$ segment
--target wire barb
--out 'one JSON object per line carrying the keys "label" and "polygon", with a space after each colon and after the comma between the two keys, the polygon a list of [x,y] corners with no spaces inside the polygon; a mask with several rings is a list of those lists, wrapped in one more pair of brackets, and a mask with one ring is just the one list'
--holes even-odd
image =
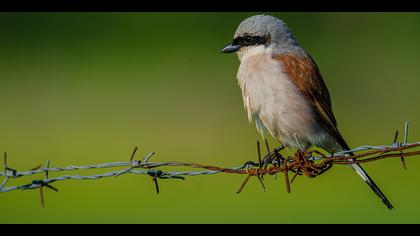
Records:
{"label": "wire barb", "polygon": [[130,155],[130,159],[131,167],[127,169],[121,171],[116,174],[115,177],[117,177],[123,174],[125,174],[129,172],[135,168],[138,168],[140,166],[141,162],[142,161],[134,160],[134,158],[136,153],[138,149],[137,145],[132,152],[131,157]]}
{"label": "wire barb", "polygon": [[288,194],[289,193],[291,192],[290,186],[290,182],[289,180],[288,171],[287,160],[285,160],[283,164],[283,173],[285,177],[286,190]]}
{"label": "wire barb", "polygon": [[[406,121],[405,124],[404,140],[404,145],[408,144],[407,143],[408,137],[408,121]],[[404,170],[407,170],[406,162],[405,161],[404,154],[401,150],[401,156],[400,160]]]}
{"label": "wire barb", "polygon": [[159,187],[157,178],[160,178],[163,172],[159,171],[151,171],[150,170],[149,175],[152,176],[152,179],[155,184],[156,192],[158,195],[159,193]]}
{"label": "wire barb", "polygon": [[237,194],[241,193],[245,186],[248,182],[251,176],[252,175],[247,175],[247,176],[240,186],[236,193]]}
{"label": "wire barb", "polygon": [[50,163],[49,159],[46,163],[46,166],[44,170],[45,172],[45,179],[43,180],[36,180],[32,182],[32,185],[38,185],[39,191],[40,189],[40,195],[41,205],[44,209],[45,207],[45,198],[43,188],[46,187],[56,192],[58,192],[58,189],[48,184],[54,181],[49,181],[49,171]]}
{"label": "wire barb", "polygon": [[[261,152],[260,143],[257,139],[257,147],[258,165],[258,169],[256,169],[256,174],[252,174],[250,169],[248,168],[251,166],[256,166],[257,164],[251,161],[246,162],[244,165],[244,167],[248,175],[242,183],[236,193],[237,194],[241,193],[244,188],[248,182],[251,176],[255,175],[259,181],[263,190],[263,192],[266,192],[266,188],[263,182],[263,175],[260,175],[260,170],[262,170],[263,164],[261,156]],[[269,148],[266,138],[265,141],[267,150],[269,150]]]}
{"label": "wire barb", "polygon": [[13,169],[8,166],[8,157],[7,152],[4,152],[4,174],[5,176],[14,178],[18,177],[17,170]]}

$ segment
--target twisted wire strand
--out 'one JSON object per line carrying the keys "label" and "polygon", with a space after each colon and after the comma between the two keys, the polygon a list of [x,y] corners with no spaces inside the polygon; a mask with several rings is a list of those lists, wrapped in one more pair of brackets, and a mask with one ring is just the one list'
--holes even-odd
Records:
{"label": "twisted wire strand", "polygon": [[[87,176],[77,175],[66,175],[41,181],[43,182],[35,180],[33,183],[25,185],[18,186],[2,187],[7,181],[7,176],[0,189],[0,193],[10,192],[16,190],[26,190],[39,188],[40,186],[52,183],[57,181],[72,180],[93,180],[110,177],[115,177],[122,171],[111,171],[106,173]],[[201,171],[179,172],[164,172],[161,177],[173,178],[179,176],[189,176],[206,175],[210,175],[220,173],[224,171],[212,171],[208,170],[206,171]],[[135,174],[140,175],[151,175],[151,170],[129,170],[127,173]],[[165,163],[157,163],[161,166],[165,166]],[[241,168],[232,168],[232,170],[237,170]],[[111,162],[107,164],[112,164]]]}
{"label": "twisted wire strand", "polygon": [[[225,168],[194,163],[172,162],[149,162],[150,158],[153,156],[153,152],[143,158],[143,161],[133,160],[134,155],[137,150],[137,147],[132,154],[130,162],[115,162],[95,164],[88,164],[80,166],[73,165],[61,168],[59,167],[49,167],[49,160],[46,167],[27,171],[17,171],[7,166],[7,157],[5,152],[4,172],[0,172],[0,177],[4,178],[0,186],[0,193],[4,193],[19,190],[26,190],[39,188],[45,186],[52,188],[49,184],[60,181],[71,180],[95,180],[103,178],[116,177],[125,174],[148,175],[156,178],[169,179],[167,178],[181,179],[185,176],[211,175],[221,173],[253,174],[248,169],[248,164],[238,167]],[[350,152],[356,153],[365,152],[358,155],[350,157],[362,162],[371,161],[386,157],[396,157],[400,156],[402,160],[406,156],[420,155],[420,151],[407,152],[403,153],[404,150],[420,146],[420,142],[411,143],[407,143],[408,127],[407,121],[405,127],[404,142],[400,143],[395,141],[390,145],[382,145],[378,146],[366,145],[360,146],[350,150],[338,152],[328,156],[321,156],[311,155],[307,160],[328,160],[338,164],[348,164],[348,156],[344,155]],[[127,167],[124,169],[86,176],[80,175],[65,175],[52,178],[48,178],[49,172],[56,172],[112,168]],[[34,180],[29,184],[17,186],[6,186],[9,180],[44,173],[45,175],[44,180]],[[260,174],[269,173],[275,174],[291,168],[287,166],[288,162],[293,164],[293,159],[288,158],[284,167],[271,168],[270,170],[257,170],[254,175],[260,176]],[[181,166],[206,170],[200,171],[180,171],[164,172],[153,168],[162,167],[179,167]],[[275,151],[267,153],[267,156],[274,155]],[[387,155],[383,153],[395,152]]]}

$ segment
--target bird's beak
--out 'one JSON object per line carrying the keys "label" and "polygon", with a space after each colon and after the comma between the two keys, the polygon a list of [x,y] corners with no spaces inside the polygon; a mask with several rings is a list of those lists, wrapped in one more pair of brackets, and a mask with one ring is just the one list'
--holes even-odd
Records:
{"label": "bird's beak", "polygon": [[236,45],[230,44],[226,46],[221,50],[221,52],[226,53],[232,53],[238,51],[241,47],[240,45]]}

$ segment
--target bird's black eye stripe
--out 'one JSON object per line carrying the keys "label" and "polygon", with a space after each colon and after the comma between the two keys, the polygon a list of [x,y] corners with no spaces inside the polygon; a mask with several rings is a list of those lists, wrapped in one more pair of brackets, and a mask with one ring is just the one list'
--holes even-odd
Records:
{"label": "bird's black eye stripe", "polygon": [[243,35],[245,36],[241,36],[234,39],[233,42],[234,45],[246,46],[261,45],[265,44],[267,42],[267,38],[265,37],[259,36]]}

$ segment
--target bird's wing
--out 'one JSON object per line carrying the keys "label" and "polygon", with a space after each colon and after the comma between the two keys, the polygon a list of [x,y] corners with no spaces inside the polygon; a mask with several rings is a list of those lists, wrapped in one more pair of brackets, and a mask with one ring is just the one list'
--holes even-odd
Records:
{"label": "bird's wing", "polygon": [[349,148],[341,136],[337,128],[337,123],[333,113],[330,95],[327,87],[314,60],[308,55],[298,57],[290,54],[284,54],[273,57],[273,58],[281,62],[284,68],[284,72],[287,73],[292,81],[305,97],[312,107],[323,127],[328,133],[337,139],[337,140],[344,149]]}
{"label": "bird's wing", "polygon": [[[315,111],[318,115],[319,122],[324,123],[324,129],[331,135],[332,135],[344,150],[348,150],[350,149],[340,134],[337,128],[337,123],[332,111],[330,96],[326,85],[320,73],[318,68],[313,59],[309,56],[302,57],[300,58],[289,55],[281,55],[274,58],[282,62],[285,69],[285,72],[293,82],[304,95]],[[362,167],[358,164],[352,164],[352,166],[355,170],[369,186],[389,209],[393,209],[393,205],[391,203]],[[352,155],[354,154],[350,153],[348,154]]]}

